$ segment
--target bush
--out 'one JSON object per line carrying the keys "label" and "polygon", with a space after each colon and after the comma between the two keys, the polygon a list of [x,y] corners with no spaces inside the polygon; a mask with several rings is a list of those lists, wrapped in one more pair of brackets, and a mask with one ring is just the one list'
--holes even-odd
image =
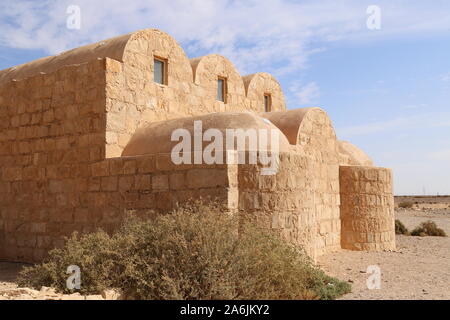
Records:
{"label": "bush", "polygon": [[408,230],[400,220],[396,219],[395,222],[395,233],[398,234],[408,235],[409,233],[409,231]]}
{"label": "bush", "polygon": [[409,209],[413,207],[413,202],[402,202],[400,203],[399,203],[398,207],[401,208]]}
{"label": "bush", "polygon": [[66,270],[69,265],[78,265],[81,270],[81,294],[95,294],[106,288],[120,288],[127,297],[135,299],[333,299],[350,291],[350,285],[328,276],[314,265],[302,250],[288,244],[275,234],[254,224],[239,222],[237,218],[210,208],[199,210],[181,209],[171,214],[158,216],[152,220],[141,220],[128,218],[120,229],[111,236],[101,231],[91,234],[79,236],[75,234],[68,239],[64,248],[52,250],[46,262],[26,269],[20,274],[19,285],[37,288],[44,286],[54,287],[63,292],[70,292],[66,287]]}
{"label": "bush", "polygon": [[436,223],[430,220],[423,222],[411,232],[412,237],[413,236],[438,236],[445,237],[447,236],[444,230],[437,227]]}

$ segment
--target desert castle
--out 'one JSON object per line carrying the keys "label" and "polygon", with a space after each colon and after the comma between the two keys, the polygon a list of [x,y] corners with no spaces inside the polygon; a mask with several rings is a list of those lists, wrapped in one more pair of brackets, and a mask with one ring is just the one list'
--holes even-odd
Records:
{"label": "desert castle", "polygon": [[[259,221],[269,228],[277,229],[290,242],[303,246],[312,257],[343,248],[357,250],[390,250],[395,248],[392,182],[392,175],[389,169],[375,167],[365,153],[349,143],[337,140],[331,121],[322,108],[286,109],[283,94],[279,84],[270,74],[263,73],[241,76],[228,59],[215,54],[189,60],[183,50],[171,36],[155,29],[148,29],[82,47],[15,67],[0,71],[0,259],[15,261],[41,261],[52,247],[62,246],[64,237],[75,231],[90,232],[100,227],[108,231],[114,230],[126,213],[163,212],[198,198],[216,200],[228,210]],[[258,162],[174,163],[171,155],[177,142],[172,139],[173,131],[181,128],[195,136],[195,121],[202,121],[202,131],[224,132],[228,129],[255,130],[265,129],[277,132],[277,151],[269,143],[266,148],[245,146],[241,153],[249,157],[251,152],[277,153],[277,171],[264,175],[264,165]],[[222,152],[231,152],[224,143]]]}

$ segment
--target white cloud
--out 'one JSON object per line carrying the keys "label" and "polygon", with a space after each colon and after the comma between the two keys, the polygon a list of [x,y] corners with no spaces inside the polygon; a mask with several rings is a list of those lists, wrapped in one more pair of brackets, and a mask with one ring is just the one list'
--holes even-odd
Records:
{"label": "white cloud", "polygon": [[317,103],[318,99],[320,96],[320,88],[315,82],[311,82],[303,86],[299,81],[294,81],[289,88],[289,90],[292,94],[292,96],[297,100],[293,101],[293,105],[301,105]]}
{"label": "white cloud", "polygon": [[[363,41],[399,35],[439,32],[448,30],[450,23],[450,11],[442,7],[450,7],[448,2],[439,0],[432,5],[419,1],[377,1],[382,11],[382,30],[369,31],[366,26],[368,1],[352,0],[335,1],[329,0],[318,1],[306,0],[299,2],[284,0],[246,1],[204,0],[185,1],[181,0],[162,1],[150,0],[96,0],[57,0],[23,1],[1,1],[0,6],[0,45],[13,48],[42,49],[52,54],[88,43],[144,28],[157,27],[173,35],[193,55],[217,52],[229,57],[238,67],[243,74],[258,71],[268,71],[277,75],[288,72],[294,73],[306,66],[309,56],[331,41]],[[66,29],[66,7],[72,4],[81,6],[82,29],[78,31]]]}

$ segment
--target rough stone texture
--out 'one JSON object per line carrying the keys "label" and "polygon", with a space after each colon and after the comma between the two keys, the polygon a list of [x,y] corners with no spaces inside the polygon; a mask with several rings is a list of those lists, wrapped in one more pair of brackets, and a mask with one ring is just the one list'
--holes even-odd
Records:
{"label": "rough stone texture", "polygon": [[[340,218],[339,169],[336,136],[331,122],[326,113],[318,108],[307,108],[280,112],[262,114],[275,124],[287,137],[292,145],[289,155],[285,155],[280,158],[280,169],[275,177],[264,177],[264,179],[282,179],[277,183],[271,183],[272,189],[265,195],[278,204],[265,211],[273,213],[274,222],[288,240],[302,245],[313,258],[325,253],[340,250],[341,223]],[[257,184],[252,193],[264,193],[264,189]],[[289,203],[289,211],[278,202]],[[241,181],[241,171],[238,179]],[[243,189],[240,184],[239,191]],[[249,209],[245,205],[245,210]]]}
{"label": "rough stone texture", "polygon": [[284,95],[282,91],[281,87],[277,80],[271,75],[264,72],[244,76],[243,78],[250,110],[260,111],[264,111],[264,94],[270,94],[271,98],[271,111],[282,111],[286,109]]}
{"label": "rough stone texture", "polygon": [[[235,182],[237,176],[233,171],[232,166],[220,165],[174,165],[166,155],[108,159],[88,164],[86,177],[80,177],[78,170],[69,170],[65,177],[57,180],[23,181],[16,185],[17,190],[2,195],[2,234],[1,258],[14,261],[24,261],[29,262],[42,260],[50,248],[62,246],[64,237],[75,231],[83,232],[91,232],[99,228],[110,232],[115,229],[126,214],[145,216],[170,210],[181,204],[193,199],[202,199],[206,201],[217,201],[227,208],[233,208],[229,204]],[[176,174],[176,180],[168,178]]]}
{"label": "rough stone texture", "polygon": [[394,199],[392,193],[392,174],[389,169],[372,167],[348,166],[340,166],[341,204],[341,215],[342,231],[341,242],[342,248],[353,250],[368,250],[372,251],[389,250],[395,250]]}
{"label": "rough stone texture", "polygon": [[[100,227],[108,231],[114,230],[126,214],[146,215],[170,210],[193,199],[216,200],[230,211],[263,221],[269,227],[277,229],[287,240],[303,246],[314,257],[340,248],[343,242],[341,235],[344,224],[360,218],[348,216],[359,203],[353,201],[353,195],[366,193],[360,187],[372,188],[374,197],[388,198],[392,196],[390,175],[384,179],[379,168],[376,182],[365,178],[346,179],[342,173],[339,181],[339,165],[356,164],[343,159],[331,121],[321,108],[308,108],[285,111],[284,96],[278,83],[270,74],[262,73],[241,77],[229,60],[217,54],[190,60],[172,37],[156,29],[147,29],[66,52],[54,57],[45,58],[0,72],[0,259],[34,262],[42,260],[50,249],[64,245],[64,238],[74,231],[91,232]],[[261,175],[261,166],[252,164],[176,165],[171,161],[167,127],[179,126],[190,129],[194,118],[204,120],[207,128],[279,129],[281,152],[278,174],[271,176]],[[376,223],[383,224],[392,218],[385,201],[374,205],[361,207]],[[380,249],[394,245],[388,234],[392,231],[379,227],[366,246],[361,244],[359,248]],[[162,85],[153,82],[153,60],[155,56],[168,60],[168,84]],[[217,77],[227,77],[227,103],[216,101]],[[264,113],[264,94],[271,94],[273,112]],[[369,234],[373,230],[354,229],[350,231]],[[133,141],[140,141],[144,146],[132,149]],[[365,167],[351,167],[355,170],[373,172]],[[340,210],[340,197],[346,197]],[[220,112],[219,116],[210,114]]]}
{"label": "rough stone texture", "polygon": [[269,228],[276,229],[290,242],[304,247],[307,253],[314,257],[317,255],[316,243],[317,233],[319,229],[319,214],[315,211],[314,186],[314,175],[312,171],[312,164],[305,155],[298,153],[281,153],[279,169],[276,175],[261,175],[261,165],[239,165],[238,172],[239,210],[242,216],[247,219],[251,218],[265,225]]}
{"label": "rough stone texture", "polygon": [[340,239],[341,231],[340,219],[339,170],[339,166],[338,162],[336,136],[332,123],[325,111],[318,108],[310,108],[303,117],[297,135],[297,143],[299,150],[307,156],[312,166],[313,178],[311,182],[312,186],[314,202],[314,209],[319,225],[316,234],[315,248],[316,246],[317,256],[327,252],[332,252],[340,249]]}
{"label": "rough stone texture", "polygon": [[[285,110],[284,96],[276,80],[268,74],[259,75],[252,80],[247,94],[243,79],[230,61],[222,56],[214,54],[189,60],[183,50],[171,36],[156,30],[145,30],[132,37],[124,53],[123,63],[111,60],[107,64],[107,135],[111,136],[106,147],[106,157],[119,157],[136,129],[150,122],[200,115],[216,112],[245,111],[251,111],[260,112],[264,111],[263,97],[258,96],[257,92],[273,94],[273,106],[278,110]],[[168,59],[168,85],[164,86],[153,82],[153,60],[154,56]],[[223,77],[227,79],[227,88],[226,103],[216,100],[218,77]]]}

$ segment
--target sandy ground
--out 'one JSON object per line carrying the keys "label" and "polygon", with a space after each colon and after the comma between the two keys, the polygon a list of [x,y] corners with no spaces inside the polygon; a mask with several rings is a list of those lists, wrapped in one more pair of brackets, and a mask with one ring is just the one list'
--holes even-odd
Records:
{"label": "sandy ground", "polygon": [[[352,293],[346,295],[341,299],[441,299],[450,300],[450,237],[415,237],[399,235],[396,239],[398,249],[394,252],[362,252],[343,250],[337,253],[330,254],[320,257],[318,263],[327,273],[340,279],[352,282]],[[414,210],[396,209],[396,218],[403,222],[410,231],[425,220],[432,220],[450,236],[450,209]],[[381,288],[369,290],[367,286],[367,280],[372,274],[366,272],[369,265],[378,265],[381,272]]]}
{"label": "sandy ground", "polygon": [[0,301],[3,300],[105,300],[103,297],[109,300],[116,300],[116,293],[111,291],[106,291],[100,295],[95,295],[83,296],[78,293],[70,294],[58,294],[53,288],[43,287],[39,290],[35,290],[28,288],[19,288],[15,282],[20,270],[26,265],[18,263],[0,262]]}
{"label": "sandy ground", "polygon": [[[393,252],[362,252],[345,250],[320,257],[317,262],[327,273],[338,278],[352,283],[352,293],[346,295],[341,299],[443,299],[450,300],[450,237],[423,237],[397,236],[397,250]],[[92,299],[102,299],[102,296],[58,295],[48,287],[38,291],[28,289],[18,288],[14,282],[23,264],[0,262],[0,300],[11,299],[49,299],[56,300],[75,299],[79,300]],[[450,208],[444,209],[441,204],[436,204],[424,199],[420,202],[412,209],[396,209],[396,218],[403,222],[406,227],[411,230],[422,222],[428,220],[432,220],[450,236]],[[369,290],[367,286],[367,281],[371,274],[367,273],[367,268],[372,265],[379,266],[381,273],[381,288]]]}

